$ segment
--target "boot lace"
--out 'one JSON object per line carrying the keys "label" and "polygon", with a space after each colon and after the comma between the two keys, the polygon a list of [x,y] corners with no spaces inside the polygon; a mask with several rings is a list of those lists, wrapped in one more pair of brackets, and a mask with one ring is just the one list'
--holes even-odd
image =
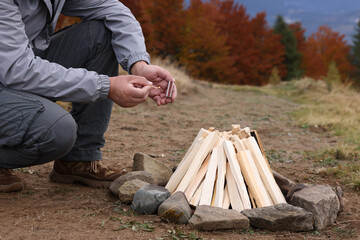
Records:
{"label": "boot lace", "polygon": [[90,172],[92,172],[97,173],[99,169],[100,171],[103,170],[108,170],[108,167],[101,162],[102,161],[96,160],[98,161],[91,161]]}

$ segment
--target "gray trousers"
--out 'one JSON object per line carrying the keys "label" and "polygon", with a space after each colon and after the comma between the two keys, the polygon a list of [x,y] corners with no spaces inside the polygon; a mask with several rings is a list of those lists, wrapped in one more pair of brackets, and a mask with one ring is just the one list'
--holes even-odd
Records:
{"label": "gray trousers", "polygon": [[[74,103],[70,114],[54,103],[58,99],[48,99],[32,94],[6,88],[0,84],[0,168],[9,169],[36,165],[59,159],[69,161],[86,161],[99,160],[103,157],[100,150],[105,144],[104,134],[107,129],[110,118],[113,102],[109,100],[103,100],[88,104]],[[36,55],[51,62],[55,62],[65,67],[84,68],[110,76],[118,76],[118,64],[111,45],[111,32],[107,30],[101,21],[88,21],[73,26],[60,31],[52,37],[49,48],[43,52],[34,51]]]}

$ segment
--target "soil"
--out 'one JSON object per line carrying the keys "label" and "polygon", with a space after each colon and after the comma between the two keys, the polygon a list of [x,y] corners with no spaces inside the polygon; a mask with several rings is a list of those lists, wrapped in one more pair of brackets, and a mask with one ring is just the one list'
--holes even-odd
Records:
{"label": "soil", "polygon": [[[157,107],[151,100],[134,108],[126,109],[114,106],[111,122],[106,135],[106,145],[103,149],[103,160],[108,166],[131,169],[133,155],[138,151],[157,156],[171,167],[177,165],[200,129],[214,127],[222,131],[231,130],[231,124],[240,124],[257,130],[272,168],[293,181],[302,183],[340,185],[335,178],[318,174],[323,167],[320,163],[304,158],[304,152],[315,152],[320,149],[329,148],[336,145],[338,139],[324,129],[316,128],[305,128],[297,125],[289,113],[299,107],[296,103],[254,91],[235,91],[198,86],[196,92],[179,96],[174,104]],[[335,224],[322,231],[315,231],[303,233],[279,232],[270,232],[252,228],[245,231],[228,231],[198,232],[188,225],[175,225],[164,222],[154,215],[145,216],[133,213],[129,206],[119,204],[116,197],[111,194],[108,189],[94,189],[79,185],[56,184],[49,181],[48,175],[52,167],[52,162],[48,164],[17,170],[16,174],[26,181],[26,189],[20,192],[0,194],[0,239],[157,239],[195,239],[195,237],[208,239],[360,239],[360,208],[359,193],[349,187],[343,186],[345,201],[345,209],[338,217]]]}

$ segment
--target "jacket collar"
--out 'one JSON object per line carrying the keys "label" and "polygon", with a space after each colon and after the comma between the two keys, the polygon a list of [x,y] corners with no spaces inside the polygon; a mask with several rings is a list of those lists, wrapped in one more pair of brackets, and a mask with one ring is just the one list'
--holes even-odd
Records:
{"label": "jacket collar", "polygon": [[49,12],[49,16],[51,20],[53,16],[53,5],[51,1],[49,0],[43,0],[43,1],[47,7],[47,8]]}

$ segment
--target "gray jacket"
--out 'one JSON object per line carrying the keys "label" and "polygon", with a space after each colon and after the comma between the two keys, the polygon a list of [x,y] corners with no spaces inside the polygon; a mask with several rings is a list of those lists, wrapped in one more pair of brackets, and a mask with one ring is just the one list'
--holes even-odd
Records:
{"label": "gray jacket", "polygon": [[140,25],[128,9],[123,4],[116,0],[54,0],[54,7],[50,0],[0,0],[0,83],[9,88],[28,92],[65,101],[80,102],[90,102],[106,98],[108,94],[110,85],[108,76],[100,75],[95,72],[84,69],[66,68],[35,56],[32,49],[36,48],[42,50],[46,49],[49,44],[49,37],[53,34],[58,17],[62,13],[69,16],[77,16],[84,20],[103,20],[106,27],[112,31],[112,44],[118,61],[126,72],[134,62],[143,60],[149,63],[150,59],[145,47],[144,39]]}

